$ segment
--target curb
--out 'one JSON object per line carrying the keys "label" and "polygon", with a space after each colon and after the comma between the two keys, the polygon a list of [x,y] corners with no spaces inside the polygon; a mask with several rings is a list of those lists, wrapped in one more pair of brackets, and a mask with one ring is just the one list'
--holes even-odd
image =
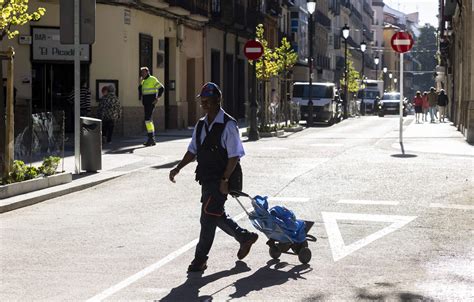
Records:
{"label": "curb", "polygon": [[18,198],[12,197],[12,199],[19,199],[19,200],[0,206],[0,214],[1,214],[21,208],[33,205],[47,200],[65,195],[83,190],[117,178],[126,174],[124,173],[119,174],[115,175],[101,179],[85,183],[72,186],[65,184],[70,187],[60,188],[60,186],[44,189],[53,191],[45,194],[41,194],[41,190],[16,196]]}

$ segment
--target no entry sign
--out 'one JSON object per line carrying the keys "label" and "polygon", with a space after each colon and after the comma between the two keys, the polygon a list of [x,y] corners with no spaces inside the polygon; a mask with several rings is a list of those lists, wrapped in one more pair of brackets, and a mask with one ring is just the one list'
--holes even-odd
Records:
{"label": "no entry sign", "polygon": [[246,57],[250,60],[255,60],[259,59],[262,55],[264,50],[262,44],[259,42],[255,40],[248,40],[244,46],[244,53]]}
{"label": "no entry sign", "polygon": [[404,53],[410,50],[413,46],[414,42],[412,37],[409,33],[405,32],[397,32],[392,36],[391,41],[391,46],[394,51],[400,53]]}

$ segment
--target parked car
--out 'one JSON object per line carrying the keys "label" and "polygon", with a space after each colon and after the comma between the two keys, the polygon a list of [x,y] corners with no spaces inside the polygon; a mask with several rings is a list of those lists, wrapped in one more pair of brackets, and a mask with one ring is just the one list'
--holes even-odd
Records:
{"label": "parked car", "polygon": [[[399,115],[400,113],[399,109],[400,99],[400,92],[391,92],[389,93],[384,93],[384,94],[378,105],[378,116],[380,117],[384,117],[384,115],[388,114],[392,114]],[[407,98],[403,98],[403,116],[407,116],[408,108],[408,102]]]}
{"label": "parked car", "polygon": [[[312,83],[311,95],[313,106],[313,121],[326,123],[330,125],[340,121],[342,118],[342,103],[337,93],[335,83]],[[309,108],[308,104],[309,94],[309,82],[295,82],[293,86],[293,90],[292,103],[300,105],[301,120],[307,120],[309,115]]]}

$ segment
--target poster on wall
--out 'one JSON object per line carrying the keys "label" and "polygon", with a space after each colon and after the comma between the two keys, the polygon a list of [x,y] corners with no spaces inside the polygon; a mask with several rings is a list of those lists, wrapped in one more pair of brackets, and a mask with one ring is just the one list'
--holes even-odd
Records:
{"label": "poster on wall", "polygon": [[119,81],[117,80],[98,80],[100,79],[96,80],[96,100],[99,101],[101,100],[107,95],[108,91],[108,87],[112,85],[115,89],[115,94],[118,98],[119,86]]}

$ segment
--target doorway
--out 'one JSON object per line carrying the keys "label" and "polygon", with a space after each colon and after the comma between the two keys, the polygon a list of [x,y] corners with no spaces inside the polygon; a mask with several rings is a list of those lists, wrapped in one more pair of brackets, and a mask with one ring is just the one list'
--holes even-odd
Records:
{"label": "doorway", "polygon": [[[32,62],[32,113],[60,111],[64,111],[65,117],[65,132],[70,133],[74,132],[74,103],[70,101],[70,96],[72,95],[74,87],[74,65],[67,63],[38,63]],[[81,64],[81,83],[85,81],[89,83],[89,64]]]}

